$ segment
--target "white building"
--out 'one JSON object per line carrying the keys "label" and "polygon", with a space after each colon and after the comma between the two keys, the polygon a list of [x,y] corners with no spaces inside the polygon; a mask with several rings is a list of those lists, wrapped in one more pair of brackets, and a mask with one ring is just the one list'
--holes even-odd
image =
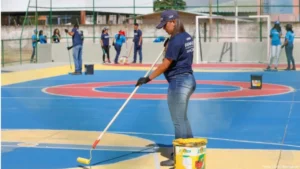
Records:
{"label": "white building", "polygon": [[71,0],[5,0],[1,0],[2,25],[18,25],[22,24],[26,14],[27,9],[28,11],[28,18],[30,18],[28,22],[34,22],[35,17],[35,13],[37,10],[38,16],[39,24],[49,24],[51,17],[52,19],[52,24],[72,24],[75,22],[82,24],[93,24],[93,13],[96,17],[96,24],[119,24],[125,21],[125,17],[131,17],[135,14],[137,15],[144,14],[148,14],[153,12],[153,0]]}

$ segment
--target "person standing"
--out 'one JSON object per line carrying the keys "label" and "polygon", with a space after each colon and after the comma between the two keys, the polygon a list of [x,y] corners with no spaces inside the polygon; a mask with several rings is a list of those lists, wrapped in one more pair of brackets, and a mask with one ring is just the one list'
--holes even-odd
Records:
{"label": "person standing", "polygon": [[38,42],[37,35],[37,31],[35,28],[34,33],[32,36],[32,47],[33,49],[31,57],[31,64],[33,62],[36,51],[37,43]]}
{"label": "person standing", "polygon": [[82,51],[83,39],[83,35],[81,31],[79,29],[79,25],[77,24],[75,24],[71,32],[68,31],[68,29],[65,29],[65,32],[72,36],[73,50],[73,56],[74,60],[75,72],[71,73],[74,75],[77,75],[82,74]]}
{"label": "person standing", "polygon": [[[162,63],[148,76],[139,78],[135,86],[139,86],[147,83],[154,79],[163,73],[169,85],[168,89],[167,100],[168,105],[172,120],[175,131],[175,139],[182,138],[193,138],[193,134],[191,128],[190,123],[187,117],[187,111],[189,100],[192,94],[196,88],[196,81],[193,72],[192,66],[193,60],[194,42],[192,36],[186,32],[183,24],[179,17],[177,11],[171,10],[167,10],[163,12],[162,11],[160,24],[155,28],[160,29],[162,28],[171,36],[166,46],[165,56]],[[172,152],[169,159],[160,163],[163,166],[174,166],[174,156]]]}
{"label": "person standing", "polygon": [[114,61],[115,64],[118,64],[118,59],[121,52],[121,50],[123,43],[127,42],[126,41],[125,32],[121,30],[120,30],[118,34],[115,35],[115,38],[113,42],[114,47],[116,51],[116,55]]}
{"label": "person standing", "polygon": [[[285,37],[285,41],[283,45],[282,44],[282,48],[285,47],[285,51],[287,58],[288,66],[285,70],[296,70],[295,62],[294,60],[293,53],[294,41],[295,35],[291,24],[287,24],[286,27],[285,26],[287,32],[286,33]],[[292,69],[291,69],[290,64],[291,62],[293,66]]]}
{"label": "person standing", "polygon": [[105,27],[102,31],[100,43],[101,43],[101,45],[103,53],[103,63],[105,63],[105,54],[107,54],[108,63],[112,63],[110,62],[109,49],[109,39],[108,28]]}
{"label": "person standing", "polygon": [[56,28],[53,33],[52,40],[52,42],[56,43],[60,43],[61,36],[60,35],[59,29]]}
{"label": "person standing", "polygon": [[273,63],[274,59],[276,59],[275,66],[275,68],[273,69],[277,70],[278,63],[280,55],[281,47],[281,39],[280,41],[282,34],[281,28],[280,26],[280,22],[278,21],[276,21],[274,26],[270,31],[270,38],[272,39],[271,42],[272,47],[271,48],[271,52],[270,61],[268,65],[267,70],[270,70]]}
{"label": "person standing", "polygon": [[142,32],[139,28],[139,24],[137,23],[135,23],[134,26],[134,36],[133,40],[134,44],[134,59],[132,63],[136,63],[137,57],[137,51],[139,54],[139,60],[141,64],[142,62],[142,58],[143,60],[142,53]]}

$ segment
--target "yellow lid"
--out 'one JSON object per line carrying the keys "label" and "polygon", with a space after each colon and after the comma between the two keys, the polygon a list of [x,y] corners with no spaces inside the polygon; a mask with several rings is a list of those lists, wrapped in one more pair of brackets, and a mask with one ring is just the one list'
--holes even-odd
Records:
{"label": "yellow lid", "polygon": [[207,143],[207,139],[203,138],[190,138],[182,139],[184,138],[181,138],[177,139],[173,141],[173,145],[177,146],[175,145],[189,146],[202,145],[206,145]]}

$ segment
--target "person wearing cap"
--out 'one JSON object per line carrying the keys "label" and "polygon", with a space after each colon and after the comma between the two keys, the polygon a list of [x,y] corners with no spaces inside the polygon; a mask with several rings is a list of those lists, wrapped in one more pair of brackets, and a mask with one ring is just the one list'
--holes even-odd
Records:
{"label": "person wearing cap", "polygon": [[31,57],[31,61],[29,62],[33,62],[33,60],[35,55],[37,43],[38,42],[40,41],[37,39],[37,31],[36,28],[33,32],[35,33],[32,35],[32,47],[33,49]]}
{"label": "person wearing cap", "polygon": [[82,74],[82,54],[83,36],[83,32],[79,30],[79,25],[77,24],[75,24],[71,32],[68,31],[68,29],[65,29],[65,32],[71,36],[72,36],[72,40],[73,46],[72,44],[73,50],[73,58],[74,60],[75,72],[71,74],[75,75],[79,75]]}
{"label": "person wearing cap", "polygon": [[270,70],[273,63],[274,59],[276,59],[275,66],[275,68],[273,69],[277,70],[278,63],[281,49],[281,39],[280,41],[282,34],[281,28],[280,26],[280,22],[278,21],[276,21],[273,28],[270,30],[271,46],[271,53],[270,60],[268,65],[267,70]]}
{"label": "person wearing cap", "polygon": [[[295,62],[294,60],[293,53],[294,41],[295,35],[291,24],[287,24],[285,28],[286,28],[285,42],[284,43],[282,46],[282,48],[285,47],[285,52],[287,57],[288,67],[284,70],[296,70]],[[291,62],[293,66],[291,69],[290,64]]]}
{"label": "person wearing cap", "polygon": [[[164,75],[169,85],[168,87],[167,100],[168,105],[175,132],[175,139],[180,138],[193,138],[193,134],[191,128],[190,123],[187,117],[187,109],[189,100],[192,94],[196,88],[196,81],[193,72],[192,66],[193,60],[194,42],[192,36],[186,32],[183,24],[179,17],[177,11],[171,10],[167,10],[161,13],[161,21],[156,28],[159,29],[163,28],[170,36],[164,43],[165,49],[165,55],[162,63],[148,76],[139,78],[136,84],[138,86],[145,84],[149,82],[164,73]],[[172,153],[169,159],[160,163],[163,166],[174,166],[173,153]]]}
{"label": "person wearing cap", "polygon": [[118,34],[115,35],[115,38],[113,42],[114,47],[116,51],[116,55],[114,61],[115,64],[118,64],[118,59],[121,52],[121,50],[123,43],[127,42],[126,41],[125,32],[121,30],[120,30]]}
{"label": "person wearing cap", "polygon": [[138,29],[139,25],[140,24],[136,23],[134,25],[134,36],[133,40],[134,44],[134,59],[132,63],[136,63],[137,57],[137,52],[139,52],[139,62],[142,63],[142,32],[139,28]]}
{"label": "person wearing cap", "polygon": [[107,54],[108,63],[112,63],[110,62],[109,47],[109,39],[108,28],[105,27],[102,31],[100,43],[101,43],[101,45],[103,53],[103,63],[105,63],[105,54]]}

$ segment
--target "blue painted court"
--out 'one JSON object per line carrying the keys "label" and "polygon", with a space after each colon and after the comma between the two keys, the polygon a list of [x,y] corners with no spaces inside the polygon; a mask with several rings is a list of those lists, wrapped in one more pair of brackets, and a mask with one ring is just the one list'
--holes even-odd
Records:
{"label": "blue painted court", "polygon": [[[194,135],[198,137],[208,137],[208,148],[245,149],[277,149],[300,150],[300,137],[299,133],[300,123],[300,71],[280,72],[254,72],[263,74],[263,83],[277,84],[290,87],[293,91],[279,95],[251,97],[191,100],[188,109],[188,114]],[[117,98],[111,99],[73,97],[54,95],[43,92],[45,88],[59,85],[78,84],[96,82],[127,81],[136,81],[139,77],[144,76],[145,71],[107,71],[101,70],[92,75],[73,76],[65,75],[10,85],[2,86],[2,130],[36,129],[43,130],[57,130],[102,131],[126,100]],[[110,133],[118,133],[150,140],[160,146],[171,146],[174,132],[166,100],[140,99],[131,99],[109,130]],[[78,167],[76,160],[78,156],[88,157],[90,145],[76,145],[77,149],[62,148],[57,144],[41,144],[36,147],[27,147],[17,146],[19,142],[2,142],[2,168],[20,168],[24,169],[43,168],[55,168]],[[138,157],[149,152],[138,152],[132,153],[131,147],[123,148],[111,147],[110,149],[94,152],[92,164],[96,165],[113,163]],[[248,82],[250,88],[250,78],[251,72],[196,72],[195,76],[197,80],[237,81]],[[239,90],[237,86],[198,84],[195,93],[206,93],[223,92]],[[168,84],[148,84],[141,87],[137,93],[150,94],[167,94]],[[97,91],[131,93],[134,89],[135,85],[120,85],[116,86],[101,87],[94,89]],[[156,80],[165,80],[162,75]],[[100,141],[99,147],[103,149],[108,147],[102,146]],[[91,145],[96,138],[90,140]]]}

